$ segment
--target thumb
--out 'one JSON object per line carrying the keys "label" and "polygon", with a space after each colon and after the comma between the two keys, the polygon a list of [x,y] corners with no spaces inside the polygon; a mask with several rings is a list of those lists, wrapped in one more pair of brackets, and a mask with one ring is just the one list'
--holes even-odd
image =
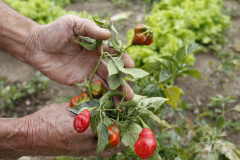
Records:
{"label": "thumb", "polygon": [[74,16],[74,23],[73,30],[76,35],[82,36],[89,37],[93,39],[100,40],[105,40],[109,39],[111,34],[109,30],[101,28],[95,23],[92,21],[88,19],[80,18],[76,16]]}

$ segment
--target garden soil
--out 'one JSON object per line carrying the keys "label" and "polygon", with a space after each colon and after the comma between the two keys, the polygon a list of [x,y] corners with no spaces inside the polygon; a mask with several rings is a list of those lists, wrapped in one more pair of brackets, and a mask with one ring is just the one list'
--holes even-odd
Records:
{"label": "garden soil", "polygon": [[[240,100],[240,71],[234,71],[231,75],[226,75],[225,73],[216,71],[216,69],[222,62],[211,53],[201,53],[203,52],[196,54],[196,64],[193,66],[198,69],[204,79],[197,79],[190,77],[181,77],[177,79],[176,86],[178,86],[187,94],[182,96],[182,97],[187,103],[192,104],[190,111],[188,111],[186,117],[191,120],[195,117],[195,113],[201,111],[203,107],[205,107],[209,99],[217,94],[228,95],[236,95]],[[80,0],[66,7],[67,10],[83,11],[84,10],[93,15],[98,13],[101,17],[107,16],[118,15],[115,17],[124,17],[122,15],[129,15],[128,19],[122,19],[116,22],[114,22],[121,34],[121,38],[124,42],[128,42],[125,36],[128,30],[134,28],[137,23],[144,21],[145,12],[148,7],[140,3],[134,4],[129,7],[119,8],[114,7],[112,3],[108,0],[96,0],[93,2],[81,2]],[[52,104],[59,97],[67,94],[72,95],[77,95],[77,91],[71,87],[67,86],[51,81],[49,87],[43,91],[17,101],[15,104],[15,110],[0,109],[0,117],[22,117],[30,114],[49,104]],[[34,76],[36,70],[28,65],[18,61],[10,55],[0,50],[0,77],[6,78],[7,83],[10,84],[17,82],[23,82]],[[233,40],[233,39],[237,39],[240,44],[240,16],[239,16],[232,19],[232,29],[228,31],[227,38],[230,47],[236,48],[236,54],[240,54],[240,52],[237,47]],[[240,147],[239,133],[232,132],[226,139]],[[22,157],[21,160],[48,160],[54,157],[37,157]],[[226,6],[234,9],[240,6],[240,2],[230,1],[226,1]],[[235,113],[230,112],[227,116],[235,120],[240,119],[240,115]],[[226,107],[232,107],[231,105]]]}

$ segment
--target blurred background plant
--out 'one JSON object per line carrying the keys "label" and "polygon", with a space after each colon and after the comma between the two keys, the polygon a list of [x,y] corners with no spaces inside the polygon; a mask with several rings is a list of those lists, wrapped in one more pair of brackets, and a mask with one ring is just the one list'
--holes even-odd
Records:
{"label": "blurred background plant", "polygon": [[22,82],[18,82],[10,84],[6,83],[5,79],[4,78],[0,78],[0,102],[0,109],[8,108],[8,109],[12,110],[14,109],[16,104],[14,102],[29,95],[31,95],[41,91],[47,88],[49,84],[50,81],[46,76],[42,75],[38,70],[33,77],[26,81]]}
{"label": "blurred background plant", "polygon": [[[201,48],[206,47],[206,45],[211,45],[217,42],[223,41],[224,32],[230,25],[230,17],[222,13],[222,9],[223,5],[221,0],[198,0],[194,1],[188,0],[163,0],[158,3],[155,3],[151,12],[146,18],[146,24],[152,27],[154,34],[154,39],[153,44],[149,47],[145,47],[143,46],[131,48],[128,51],[135,61],[136,66],[141,66],[146,63],[151,61],[160,59],[160,56],[171,55],[175,52],[185,43],[197,43],[201,45]],[[131,30],[128,34],[128,39],[131,40],[133,36],[133,31]],[[192,64],[194,64],[194,57],[193,55],[189,61]]]}

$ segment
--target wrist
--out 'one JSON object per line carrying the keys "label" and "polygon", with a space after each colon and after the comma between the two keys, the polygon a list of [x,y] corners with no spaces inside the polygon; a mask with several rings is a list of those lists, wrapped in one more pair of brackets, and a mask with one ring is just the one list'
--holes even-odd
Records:
{"label": "wrist", "polygon": [[16,158],[20,157],[24,155],[30,155],[31,150],[30,149],[32,146],[31,142],[32,140],[32,130],[30,130],[28,118],[21,118],[17,119],[0,119],[0,127],[1,125],[0,134],[0,158]]}
{"label": "wrist", "polygon": [[3,2],[0,1],[0,11],[1,9],[0,15],[1,19],[0,20],[0,49],[2,49],[9,53],[19,60],[23,62],[29,63],[28,62],[28,60],[31,55],[29,55],[29,52],[25,52],[29,49],[29,45],[28,43],[31,36],[31,33],[38,28],[39,24],[24,16],[15,11]]}

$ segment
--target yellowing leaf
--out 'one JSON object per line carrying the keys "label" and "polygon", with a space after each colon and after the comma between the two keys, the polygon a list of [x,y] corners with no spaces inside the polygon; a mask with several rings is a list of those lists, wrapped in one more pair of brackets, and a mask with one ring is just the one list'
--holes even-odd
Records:
{"label": "yellowing leaf", "polygon": [[164,92],[166,96],[169,100],[167,102],[168,104],[172,106],[172,107],[176,109],[178,104],[178,102],[180,95],[180,89],[177,87],[170,87],[172,88],[165,89]]}

